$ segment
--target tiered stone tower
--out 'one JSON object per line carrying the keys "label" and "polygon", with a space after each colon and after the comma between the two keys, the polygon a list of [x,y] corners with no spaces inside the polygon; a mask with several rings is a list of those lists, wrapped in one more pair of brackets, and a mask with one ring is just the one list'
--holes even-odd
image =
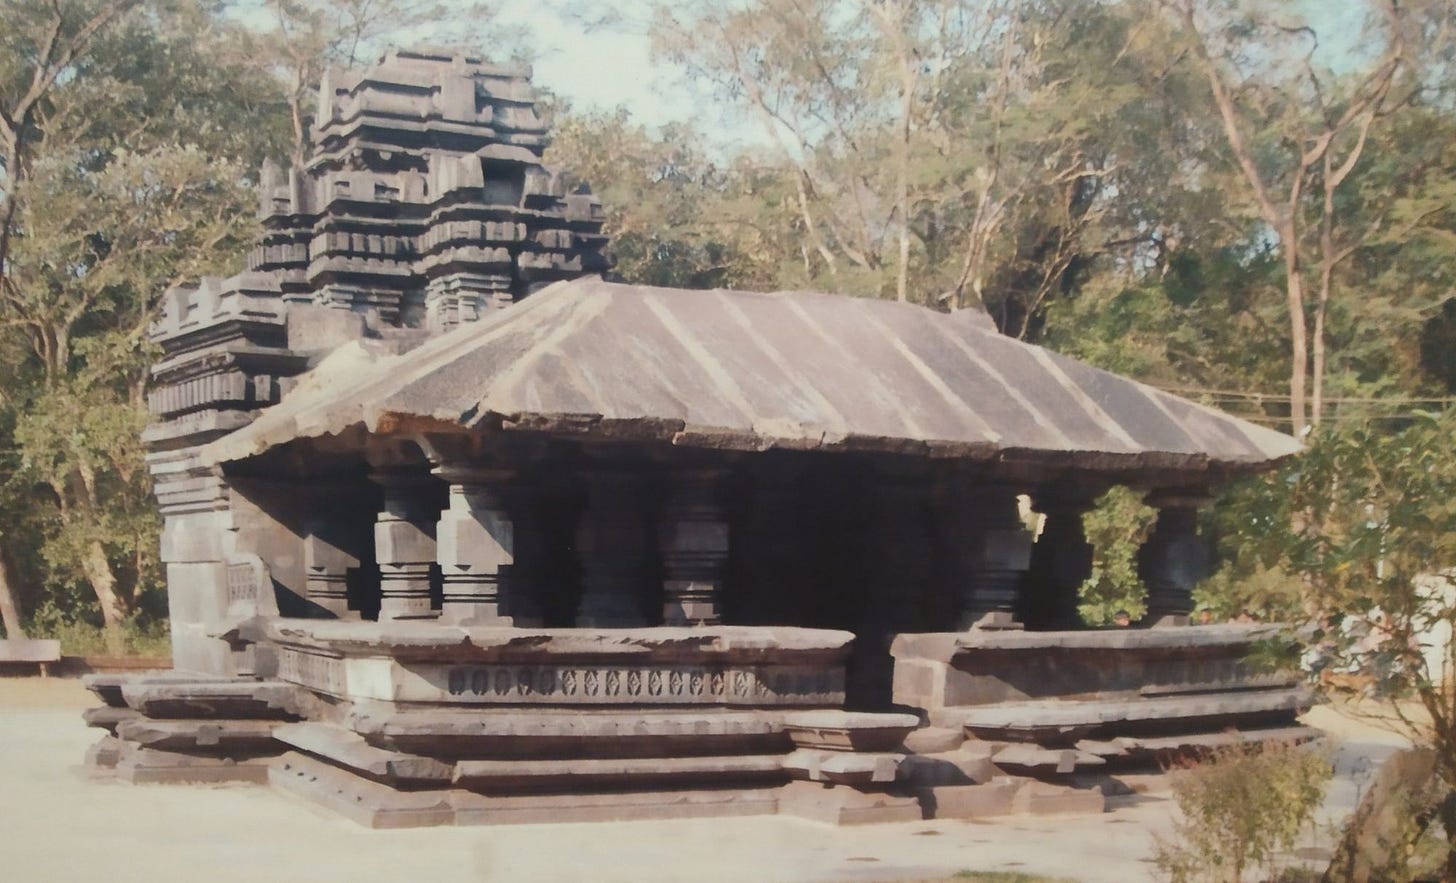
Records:
{"label": "tiered stone tower", "polygon": [[150,397],[149,460],[166,524],[162,548],[170,579],[198,586],[195,604],[171,605],[178,665],[206,671],[249,669],[246,659],[226,660],[218,623],[229,622],[228,582],[243,583],[250,564],[236,555],[240,531],[248,548],[263,540],[249,536],[250,508],[215,469],[200,469],[193,458],[195,447],[248,424],[257,410],[279,402],[292,380],[350,339],[398,351],[462,323],[474,322],[552,282],[606,270],[601,205],[585,188],[568,193],[561,175],[540,162],[548,137],[526,69],[497,67],[466,56],[395,50],[367,70],[329,76],[322,85],[309,162],[285,171],[270,161],[261,172],[261,216],[264,232],[243,273],[168,290],[152,338],[164,348]]}
{"label": "tiered stone tower", "polygon": [[375,313],[383,323],[438,330],[479,318],[486,310],[520,299],[544,284],[603,269],[600,205],[586,192],[568,194],[559,176],[540,162],[547,134],[525,71],[488,66],[471,58],[396,51],[370,70],[327,78],[321,86],[313,157],[304,168],[283,172],[266,166],[262,181],[264,238],[249,260],[250,269],[277,275],[284,301],[322,304]]}

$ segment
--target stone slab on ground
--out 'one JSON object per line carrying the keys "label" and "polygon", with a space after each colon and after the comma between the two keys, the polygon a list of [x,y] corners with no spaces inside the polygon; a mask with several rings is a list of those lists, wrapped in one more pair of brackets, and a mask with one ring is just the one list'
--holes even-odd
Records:
{"label": "stone slab on ground", "polygon": [[980,784],[938,786],[925,789],[921,792],[921,801],[926,809],[928,817],[938,819],[974,819],[1009,815],[1012,811],[1012,803],[1021,783],[1005,777]]}

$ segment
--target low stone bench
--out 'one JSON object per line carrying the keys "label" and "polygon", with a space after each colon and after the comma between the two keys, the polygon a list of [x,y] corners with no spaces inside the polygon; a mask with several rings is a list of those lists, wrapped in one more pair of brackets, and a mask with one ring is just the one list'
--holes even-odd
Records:
{"label": "low stone bench", "polygon": [[49,664],[60,662],[61,656],[60,641],[52,639],[0,639],[0,666],[14,664],[33,664],[38,666],[40,675],[44,677],[49,676]]}

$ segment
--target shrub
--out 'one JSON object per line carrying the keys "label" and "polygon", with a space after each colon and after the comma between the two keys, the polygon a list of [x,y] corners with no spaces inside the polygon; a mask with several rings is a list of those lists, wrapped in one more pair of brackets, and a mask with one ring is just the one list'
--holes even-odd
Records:
{"label": "shrub", "polygon": [[1333,772],[1329,758],[1322,752],[1286,743],[1277,742],[1224,748],[1211,752],[1203,761],[1173,772],[1171,787],[1181,814],[1172,838],[1159,838],[1154,861],[1173,883],[1241,883],[1246,872],[1262,867],[1268,870],[1277,851],[1289,849],[1318,806]]}

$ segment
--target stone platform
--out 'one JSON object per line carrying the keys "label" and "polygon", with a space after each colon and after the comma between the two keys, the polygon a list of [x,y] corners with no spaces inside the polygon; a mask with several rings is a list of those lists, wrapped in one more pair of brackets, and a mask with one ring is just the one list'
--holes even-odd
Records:
{"label": "stone platform", "polygon": [[979,818],[1021,813],[1100,812],[1108,795],[1127,791],[1118,775],[1145,773],[1226,743],[1311,738],[1293,719],[1311,700],[1292,674],[1251,670],[1243,658],[1270,630],[1235,626],[1108,632],[981,632],[898,636],[893,644],[897,706],[918,713],[845,711],[843,689],[851,635],[831,630],[730,626],[636,629],[516,629],[402,622],[386,623],[277,619],[262,630],[259,659],[277,659],[274,677],[223,678],[177,673],[93,676],[86,683],[107,705],[86,712],[87,722],[108,732],[87,758],[91,766],[131,782],[262,781],[374,827],[786,814],[837,824],[936,818]]}

